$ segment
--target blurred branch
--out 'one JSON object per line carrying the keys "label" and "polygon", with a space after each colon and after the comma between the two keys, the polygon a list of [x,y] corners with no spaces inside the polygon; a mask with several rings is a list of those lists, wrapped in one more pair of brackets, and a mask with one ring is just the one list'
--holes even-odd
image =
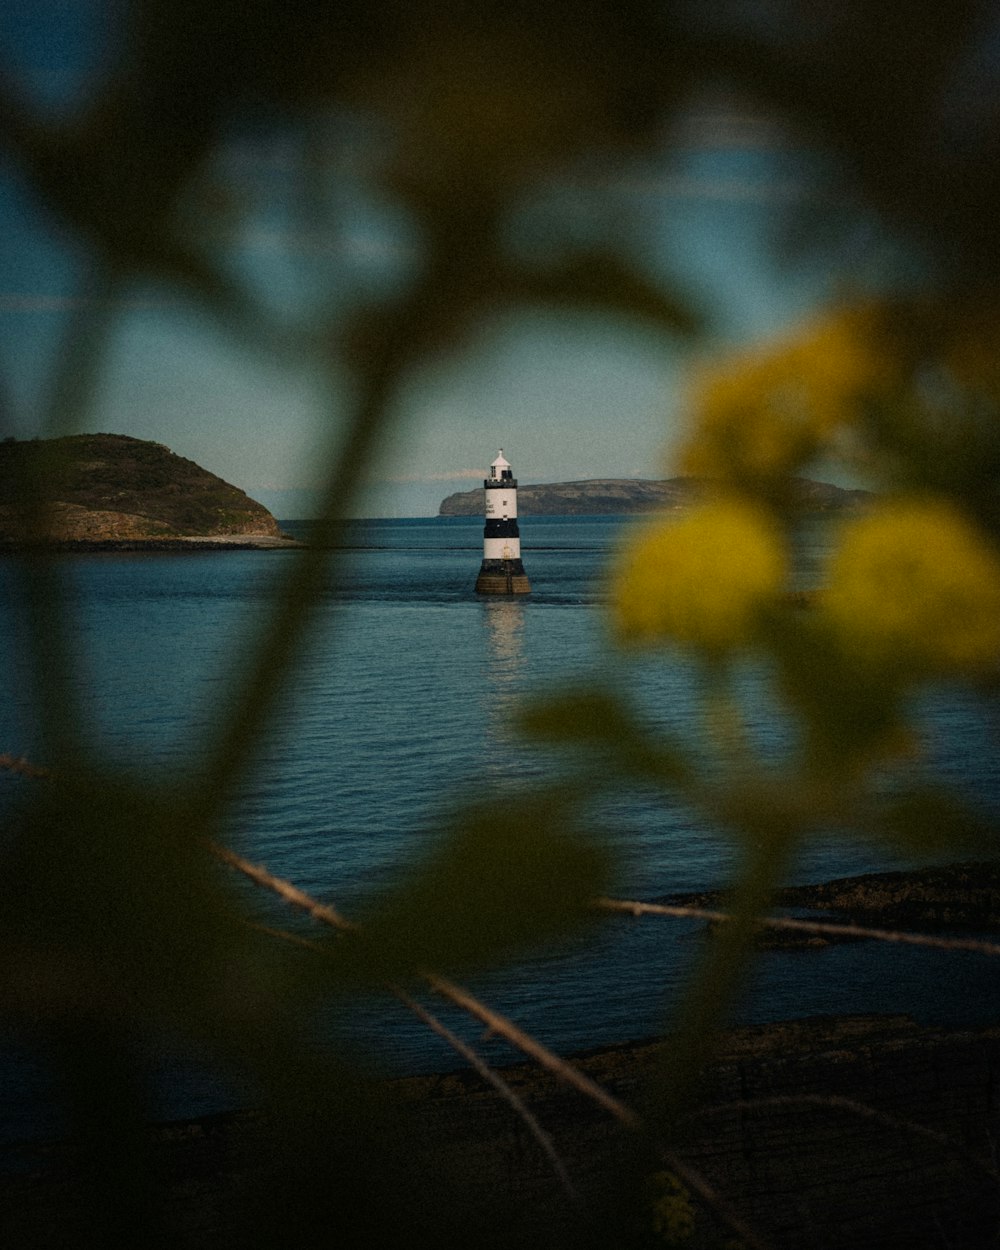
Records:
{"label": "blurred branch", "polygon": [[[850,924],[813,921],[763,915],[755,922],[763,928],[809,933],[834,937],[860,938],[946,950],[960,950],[1000,957],[1000,944],[978,939],[937,937],[932,935],[881,929]],[[595,901],[594,905],[598,910],[629,914],[633,916],[649,915],[687,919],[697,919],[721,924],[733,921],[733,913],[690,907],[603,898]]]}
{"label": "blurred branch", "polygon": [[[638,1129],[639,1123],[635,1113],[574,1067],[553,1053],[502,1015],[491,1010],[463,988],[432,972],[424,970],[419,975],[435,991],[485,1024],[490,1031],[504,1038],[566,1083],[577,1089],[626,1126]],[[314,919],[341,932],[358,932],[357,928],[333,909],[319,903],[306,893],[225,848],[213,847],[213,853],[224,863],[245,875],[256,884],[306,912]]]}
{"label": "blurred branch", "polygon": [[845,185],[856,195],[857,215],[876,213],[892,238],[918,246],[932,283],[979,286],[996,283],[997,267],[994,224],[1000,183],[997,172],[998,139],[994,76],[983,74],[983,65],[992,62],[995,13],[990,0],[963,0],[945,7],[928,0],[910,0],[894,5],[872,5],[859,0],[808,10],[790,0],[778,1],[769,24],[735,19],[692,34],[693,54],[720,76],[793,123],[829,164],[830,208],[809,204],[810,221],[796,223],[815,249],[817,217],[834,228],[842,211]]}
{"label": "blurred branch", "polygon": [[394,989],[394,993],[425,1025],[438,1035],[477,1072],[480,1077],[494,1088],[512,1108],[534,1138],[548,1159],[568,1198],[578,1207],[583,1207],[582,1198],[572,1181],[550,1135],[543,1127],[524,1102],[498,1072],[483,1061],[477,1053],[450,1030],[434,1015],[399,989]]}
{"label": "blurred branch", "polygon": [[355,926],[347,920],[333,907],[320,903],[291,883],[270,873],[264,866],[255,864],[225,847],[210,843],[211,853],[221,862],[233,868],[262,888],[270,891],[291,905],[304,911],[314,919],[342,932],[355,931]]}
{"label": "blurred branch", "polygon": [[740,1239],[741,1246],[754,1250],[770,1250],[770,1243],[762,1239],[741,1218],[729,1203],[699,1170],[695,1169],[672,1150],[661,1149],[659,1153],[666,1164],[684,1183],[702,1199],[728,1229]]}
{"label": "blurred branch", "polygon": [[640,1121],[634,1112],[569,1063],[553,1053],[502,1015],[491,1010],[461,987],[431,972],[423,972],[423,978],[432,989],[482,1022],[492,1032],[504,1038],[564,1082],[578,1090],[628,1128],[640,1128]]}
{"label": "blurred branch", "polygon": [[23,756],[14,756],[10,754],[0,754],[0,770],[24,776],[33,779],[43,779],[51,777],[51,770],[33,764]]}
{"label": "blurred branch", "polygon": [[[573,1184],[552,1139],[524,1102],[502,1076],[485,1062],[478,1053],[444,1025],[442,1021],[399,987],[389,984],[386,988],[426,1026],[435,1033],[508,1103],[536,1141],[549,1161],[566,1195],[575,1206],[582,1206],[581,1196]],[[328,953],[320,945],[298,935],[264,926],[253,926],[259,930],[279,939],[321,954]],[[280,887],[280,896],[295,906],[304,906],[298,896],[302,893],[292,888],[290,893]],[[247,865],[255,872],[251,879],[260,884],[265,884],[264,877],[271,877],[255,866]],[[238,867],[238,857],[223,852],[219,857],[231,866]],[[319,912],[307,907],[315,918],[329,909],[320,907]],[[272,877],[273,889],[280,884]]]}
{"label": "blurred branch", "polygon": [[[77,659],[72,627],[72,601],[66,586],[64,562],[42,549],[20,553],[14,562],[29,636],[37,641],[28,653],[44,754],[66,766],[82,764],[88,750],[77,673]],[[82,283],[81,298],[65,325],[62,345],[49,376],[50,390],[45,399],[45,424],[49,434],[57,436],[73,430],[90,409],[99,383],[100,369],[115,316],[119,285],[117,271],[93,261]],[[48,533],[52,501],[49,496],[50,474],[60,455],[58,447],[43,445],[42,456],[18,458],[21,476],[15,488],[28,536],[41,539]]]}

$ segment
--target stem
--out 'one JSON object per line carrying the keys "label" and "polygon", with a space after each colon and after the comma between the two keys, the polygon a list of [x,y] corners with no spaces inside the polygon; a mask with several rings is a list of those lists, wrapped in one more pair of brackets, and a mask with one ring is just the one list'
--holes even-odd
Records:
{"label": "stem", "polygon": [[[71,597],[65,586],[64,563],[58,555],[39,549],[20,553],[14,562],[29,645],[29,658],[42,757],[52,764],[82,762],[86,745],[75,652],[71,642]],[[81,415],[91,410],[103,355],[103,348],[115,309],[118,275],[96,266],[85,282],[77,305],[67,327],[63,348],[57,355],[51,392],[46,407],[45,433],[49,437],[62,437],[79,429]],[[29,461],[23,478],[17,485],[29,535],[42,539],[47,531],[51,507],[50,469],[58,466],[57,453],[41,446],[38,457]]]}
{"label": "stem", "polygon": [[739,872],[728,911],[730,918],[715,931],[692,980],[676,1011],[681,1026],[666,1050],[663,1066],[651,1090],[652,1107],[667,1130],[677,1116],[695,1100],[699,1073],[711,1057],[739,989],[743,986],[753,954],[753,939],[759,921],[769,907],[772,895],[790,858],[795,839],[792,830],[774,830],[756,845],[747,840],[744,868]]}
{"label": "stem", "polygon": [[274,611],[248,663],[249,676],[226,706],[226,722],[215,736],[216,746],[208,751],[208,764],[198,787],[197,808],[207,825],[220,813],[249,764],[254,749],[264,736],[273,709],[291,675],[323,587],[344,556],[337,540],[359,492],[374,451],[387,425],[389,404],[409,357],[414,328],[419,322],[420,299],[415,299],[397,315],[364,372],[363,391],[340,454],[331,449],[324,501],[312,545],[297,554]]}

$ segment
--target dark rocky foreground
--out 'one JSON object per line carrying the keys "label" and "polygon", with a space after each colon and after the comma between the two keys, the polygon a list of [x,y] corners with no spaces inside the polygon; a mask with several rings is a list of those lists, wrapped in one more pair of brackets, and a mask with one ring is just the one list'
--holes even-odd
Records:
{"label": "dark rocky foreground", "polygon": [[[674,1163],[655,1154],[666,1133],[676,1157],[698,1172],[763,1245],[779,1250],[980,1250],[1000,1246],[1000,1189],[996,1153],[1000,1132],[1000,1025],[964,1031],[922,1028],[902,1015],[795,1020],[737,1030],[720,1038],[685,1117],[665,1126],[645,1098],[669,1048],[658,1040],[604,1048],[574,1057],[577,1067],[643,1115],[653,1131],[651,1145],[556,1079],[528,1063],[504,1070],[506,1079],[548,1133],[586,1207],[582,1215],[567,1198],[537,1141],[507,1103],[471,1071],[378,1083],[381,1119],[369,1135],[363,1111],[348,1134],[342,1115],[317,1115],[318,1136],[290,1139],[260,1113],[234,1113],[150,1128],[147,1145],[155,1189],[147,1244],[192,1250],[307,1244],[336,1226],[335,1244],[371,1248],[424,1240],[441,1247],[639,1250],[664,1244],[734,1250],[742,1244],[703,1199],[670,1197]],[[796,913],[877,925],[977,933],[996,931],[1000,867],[979,863],[861,876],[787,890],[781,902]],[[0,1190],[0,1246],[53,1250],[88,1239],[95,1217],[86,1157],[73,1159],[58,1145],[33,1145],[4,1151]],[[679,1241],[655,1235],[648,1179],[659,1174],[658,1196],[666,1195]],[[369,1187],[359,1208],[373,1224],[353,1229],[350,1205]],[[681,895],[688,904],[717,907],[723,896]],[[320,1208],[323,1216],[302,1217],[302,1194]]]}
{"label": "dark rocky foreground", "polygon": [[[673,1147],[686,1164],[699,1170],[766,1246],[821,1250],[913,1250],[924,1247],[973,1250],[998,1245],[1000,1186],[991,1171],[1000,1119],[1000,1028],[955,1033],[921,1030],[903,1016],[805,1020],[741,1030],[727,1035],[708,1069],[697,1113],[680,1125]],[[641,1196],[626,1206],[637,1226],[630,1230],[619,1210],[606,1225],[607,1204],[630,1171],[635,1138],[600,1111],[531,1066],[508,1069],[505,1075],[548,1131],[589,1211],[581,1220],[567,1200],[537,1144],[507,1105],[470,1073],[397,1081],[391,1132],[406,1157],[409,1182],[431,1195],[443,1176],[452,1178],[469,1240],[454,1235],[454,1210],[440,1210],[443,1245],[547,1247],[690,1245],[733,1249],[740,1244],[699,1201],[694,1202],[694,1233],[677,1244],[641,1233],[652,1227]],[[171,1247],[291,1244],[255,1239],[252,1212],[262,1195],[278,1194],[268,1133],[255,1115],[233,1114],[156,1128],[152,1142]],[[26,1173],[6,1182],[1,1204],[3,1245],[63,1247],[83,1238],[88,1226],[87,1194],[57,1155],[37,1152]],[[663,1051],[652,1042],[595,1051],[577,1058],[579,1067],[626,1101],[637,1102]],[[398,1239],[381,1231],[356,1241],[335,1235],[335,1244],[394,1245],[408,1242],[410,1226],[402,1216]]]}

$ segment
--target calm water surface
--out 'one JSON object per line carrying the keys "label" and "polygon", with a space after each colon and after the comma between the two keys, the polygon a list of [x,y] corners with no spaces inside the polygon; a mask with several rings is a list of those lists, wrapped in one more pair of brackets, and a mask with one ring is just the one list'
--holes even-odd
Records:
{"label": "calm water surface", "polygon": [[[516,740],[507,719],[520,700],[561,684],[591,681],[606,648],[601,575],[626,522],[605,518],[529,518],[522,521],[522,549],[534,592],[528,598],[481,600],[472,592],[481,552],[481,521],[458,519],[363,522],[353,529],[342,582],[322,596],[309,647],[232,821],[231,841],[246,853],[350,914],[369,892],[394,879],[434,836],[442,813],[464,797],[494,793],[547,775],[552,760]],[[84,675],[84,698],[103,748],[137,769],[185,770],[196,760],[231,676],[239,672],[254,631],[271,607],[287,552],[67,556],[78,608],[74,631]],[[569,1049],[644,1036],[663,1026],[698,945],[697,931],[684,922],[614,920],[586,939],[476,982],[490,1001],[556,1048]],[[929,1023],[994,1019],[1000,970],[984,958],[859,945],[765,955],[739,1013],[744,1022],[820,1013],[906,1011]],[[599,814],[604,836],[617,852],[620,893],[645,898],[725,883],[731,867],[730,846],[691,812],[644,793],[624,793],[604,803]],[[930,747],[944,771],[995,811],[1000,797],[996,752],[982,745],[994,731],[973,700],[939,692],[925,704]],[[389,1004],[323,1022],[399,1070],[454,1068],[452,1053]],[[8,563],[0,561],[0,643],[7,658],[0,710],[0,751],[33,755],[33,725],[23,690],[24,639]],[[697,741],[693,676],[683,663],[658,659],[617,672],[646,716]],[[794,868],[794,880],[810,881],[899,865],[877,848],[833,838],[813,845]],[[188,1070],[165,1083],[162,1114],[187,1114],[224,1104],[233,1094]],[[763,751],[777,755],[785,745],[781,723],[769,706],[763,674],[747,671],[742,688],[755,735]],[[801,584],[815,584],[828,534],[818,526],[805,536],[800,559]],[[33,1123],[24,1081],[11,1075],[5,1093],[9,1123],[23,1131]],[[442,1012],[468,1038],[476,1031]],[[493,1059],[510,1057],[494,1044]]]}

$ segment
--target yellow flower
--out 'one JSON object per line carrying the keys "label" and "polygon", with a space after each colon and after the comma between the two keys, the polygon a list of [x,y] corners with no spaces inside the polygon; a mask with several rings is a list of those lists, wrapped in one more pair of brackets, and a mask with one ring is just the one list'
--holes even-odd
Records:
{"label": "yellow flower", "polygon": [[695,1231],[695,1210],[688,1190],[673,1173],[662,1171],[654,1174],[648,1179],[651,1192],[651,1217],[652,1231],[661,1243],[668,1246],[680,1245],[691,1240]]}
{"label": "yellow flower", "polygon": [[694,382],[691,402],[696,428],[681,458],[683,472],[728,480],[771,478],[795,472],[835,438],[842,428],[852,426],[863,399],[883,390],[893,377],[892,362],[881,344],[881,312],[873,305],[835,312],[787,340],[755,353],[744,353],[698,377]]}
{"label": "yellow flower", "polygon": [[731,498],[706,503],[678,520],[665,520],[643,529],[625,548],[612,587],[612,610],[616,630],[623,641],[651,644],[673,641],[714,652],[735,647],[747,640],[760,605],[780,591],[786,572],[785,550],[776,527],[762,510],[748,503]]}
{"label": "yellow flower", "polygon": [[824,603],[845,644],[867,662],[899,663],[939,672],[976,668],[1000,659],[1000,560],[974,526],[950,504],[942,500],[910,499],[892,503],[851,524],[832,560]]}

